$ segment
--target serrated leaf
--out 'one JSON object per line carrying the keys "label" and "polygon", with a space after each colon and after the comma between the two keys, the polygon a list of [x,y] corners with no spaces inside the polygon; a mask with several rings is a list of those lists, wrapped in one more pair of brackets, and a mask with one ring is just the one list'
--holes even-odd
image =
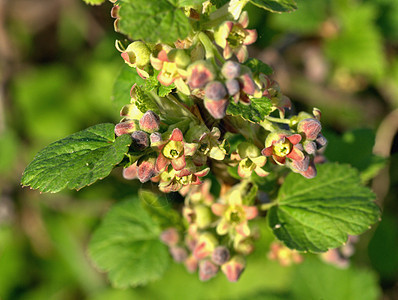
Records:
{"label": "serrated leaf", "polygon": [[140,77],[134,68],[131,67],[126,64],[124,64],[117,77],[113,86],[112,99],[117,107],[121,107],[126,104],[130,103],[130,90],[134,84],[140,85],[145,84],[145,80]]}
{"label": "serrated leaf", "polygon": [[265,97],[261,98],[255,98],[251,99],[251,105],[246,105],[239,102],[237,104],[232,101],[228,104],[227,113],[229,115],[236,116],[240,116],[244,119],[251,122],[256,123],[263,121],[265,117],[269,115],[271,111],[271,107],[272,105],[269,99]]}
{"label": "serrated leaf", "polygon": [[160,231],[159,227],[142,207],[138,198],[136,197],[114,205],[105,217],[99,228],[95,231],[89,245],[89,254],[91,258],[100,269],[109,272],[108,276],[113,286],[119,288],[125,288],[145,284],[160,278],[166,269],[169,261],[169,257],[167,248],[159,239]]}
{"label": "serrated leaf", "polygon": [[270,66],[255,58],[251,58],[245,62],[244,65],[245,65],[250,68],[250,69],[255,77],[258,77],[259,74],[262,73],[266,75],[271,75],[273,72],[273,70]]}
{"label": "serrated leaf", "polygon": [[331,164],[325,164],[318,166],[318,175],[314,178],[309,180],[298,174],[293,173],[289,174],[279,191],[277,205],[271,208],[269,215],[269,224],[277,238],[282,241],[290,248],[302,251],[323,252],[341,245],[347,241],[347,235],[358,235],[366,230],[379,219],[379,209],[373,201],[376,197],[370,189],[362,185],[357,170],[347,165]]}
{"label": "serrated leaf", "polygon": [[276,13],[289,12],[293,11],[297,9],[297,6],[294,0],[249,0],[251,3],[259,7]]}
{"label": "serrated leaf", "polygon": [[172,226],[179,226],[180,220],[180,216],[176,211],[171,208],[169,200],[164,196],[161,197],[149,191],[141,190],[139,193],[139,197],[143,207],[145,209],[161,228],[166,228]]}
{"label": "serrated leaf", "polygon": [[115,140],[114,128],[114,124],[107,123],[93,126],[69,136],[51,144],[39,152],[25,170],[21,181],[24,186],[29,186],[42,192],[57,192],[65,188],[74,189],[79,189],[107,176],[116,165],[121,162],[128,150],[131,140],[130,136],[126,135],[119,136]]}
{"label": "serrated leaf", "polygon": [[168,86],[165,86],[161,85],[158,90],[158,94],[160,97],[164,97],[171,93],[174,88],[175,88],[175,84],[174,83]]}
{"label": "serrated leaf", "polygon": [[103,3],[104,2],[106,1],[104,0],[82,0],[86,3],[92,5],[99,5]]}
{"label": "serrated leaf", "polygon": [[143,113],[144,113],[149,110],[151,110],[158,114],[160,113],[159,108],[155,101],[147,94],[147,90],[146,90],[140,86],[136,86],[134,90],[136,95],[136,99],[135,104],[139,110]]}
{"label": "serrated leaf", "polygon": [[143,1],[139,0],[121,0],[120,3],[119,15],[120,19],[118,26],[119,30],[134,40],[141,39],[147,42],[158,43],[156,42],[172,43],[179,39],[183,39],[187,37],[191,29],[189,19],[180,8],[177,7],[172,1],[162,0],[147,0]]}

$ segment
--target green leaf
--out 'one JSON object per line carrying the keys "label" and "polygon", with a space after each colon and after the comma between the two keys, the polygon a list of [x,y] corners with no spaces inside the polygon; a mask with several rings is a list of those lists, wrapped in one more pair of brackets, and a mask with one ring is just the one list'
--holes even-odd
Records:
{"label": "green leaf", "polygon": [[257,98],[251,99],[251,105],[246,105],[239,102],[237,104],[232,101],[229,104],[227,110],[227,114],[234,116],[240,116],[244,119],[251,122],[256,123],[263,121],[265,117],[269,115],[271,111],[271,103],[269,99],[265,97],[261,98]]}
{"label": "green leaf", "polygon": [[276,13],[289,12],[293,11],[297,9],[297,6],[294,0],[249,0],[251,3],[259,7]]}
{"label": "green leaf", "polygon": [[148,95],[147,90],[141,86],[136,86],[134,90],[135,90],[136,96],[136,101],[135,103],[138,109],[143,113],[144,113],[149,110],[151,110],[158,114],[160,113],[159,108],[155,101],[149,96]]}
{"label": "green leaf", "polygon": [[99,5],[103,3],[104,2],[106,1],[104,0],[82,0],[86,3],[92,5]]}
{"label": "green leaf", "polygon": [[100,226],[93,235],[89,245],[89,255],[99,268],[108,272],[108,276],[113,286],[119,288],[125,288],[132,286],[142,285],[160,278],[166,269],[169,262],[169,258],[167,247],[159,240],[160,229],[143,208],[138,198],[136,197],[114,205],[105,217]]}
{"label": "green leaf", "polygon": [[262,73],[266,75],[270,75],[273,73],[273,69],[270,66],[255,58],[251,58],[243,64],[250,68],[252,72],[255,77],[258,77],[259,74]]}
{"label": "green leaf", "polygon": [[118,26],[121,32],[127,35],[134,40],[141,39],[147,42],[158,43],[156,42],[172,43],[179,39],[183,39],[187,37],[191,29],[189,18],[185,15],[183,11],[174,4],[175,1],[161,0],[147,0],[143,1],[139,0],[121,0],[119,13],[120,21]]}
{"label": "green leaf", "polygon": [[107,123],[93,126],[69,136],[51,144],[39,152],[25,170],[21,181],[24,186],[29,186],[42,192],[57,192],[65,188],[74,189],[79,189],[107,176],[111,171],[123,158],[128,151],[132,139],[127,135],[123,135],[115,139],[114,128],[114,124]]}
{"label": "green leaf", "polygon": [[161,228],[166,228],[172,226],[179,226],[180,222],[180,216],[176,211],[171,208],[170,204],[170,200],[165,196],[161,197],[149,191],[141,190],[139,193],[139,197],[141,201],[143,207],[151,216]]}
{"label": "green leaf", "polygon": [[121,108],[124,105],[130,103],[130,90],[134,84],[140,85],[145,84],[145,80],[143,79],[137,74],[136,69],[131,67],[126,64],[124,64],[117,77],[113,87],[112,98],[116,106]]}
{"label": "green leaf", "polygon": [[314,178],[309,180],[298,174],[293,173],[289,174],[279,191],[277,205],[271,208],[269,215],[269,224],[277,238],[282,241],[290,248],[301,251],[324,252],[331,248],[335,248],[346,242],[348,235],[358,235],[366,230],[379,219],[379,209],[373,201],[376,197],[371,190],[362,185],[357,170],[347,165],[341,165],[335,164],[326,164],[318,166],[318,175]]}
{"label": "green leaf", "polygon": [[171,93],[174,88],[175,88],[175,84],[174,83],[168,86],[165,86],[161,85],[158,90],[158,94],[160,97],[164,97]]}

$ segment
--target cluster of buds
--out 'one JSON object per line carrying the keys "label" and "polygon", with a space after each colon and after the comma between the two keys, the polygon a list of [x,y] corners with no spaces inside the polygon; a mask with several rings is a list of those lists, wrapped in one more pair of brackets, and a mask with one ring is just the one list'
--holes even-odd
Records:
{"label": "cluster of buds", "polygon": [[[202,4],[196,4],[183,12],[194,22],[209,21],[213,26],[194,26],[188,38],[170,43],[147,43],[143,41],[135,41],[125,46],[117,40],[116,46],[126,64],[135,69],[139,76],[147,80],[149,88],[132,86],[130,104],[124,106],[121,112],[122,120],[115,127],[115,135],[130,134],[132,142],[128,155],[129,161],[123,171],[124,178],[156,182],[163,193],[178,192],[186,198],[182,210],[186,226],[184,232],[168,227],[161,235],[161,240],[169,247],[170,253],[176,262],[184,263],[189,272],[199,271],[199,278],[204,281],[214,277],[220,269],[230,281],[237,281],[245,267],[245,256],[254,251],[254,241],[259,235],[250,225],[250,221],[260,214],[255,203],[257,187],[249,194],[246,188],[259,177],[265,177],[277,169],[274,165],[285,166],[307,178],[316,176],[315,163],[322,162],[322,150],[327,142],[321,133],[320,112],[316,108],[312,114],[301,113],[289,119],[284,117],[291,106],[290,99],[283,95],[278,84],[268,76],[267,68],[254,59],[249,60],[247,46],[255,42],[257,35],[255,30],[248,29],[248,15],[239,8],[224,14],[208,0]],[[269,258],[278,260],[284,265],[301,262],[301,256],[279,244],[272,244]],[[265,105],[263,110],[257,114],[261,121],[249,123],[239,128],[247,118],[232,112],[262,105],[261,100]],[[210,180],[202,180],[212,169],[224,188],[217,200],[210,192]],[[237,144],[231,154],[227,133],[239,133],[247,139]],[[228,174],[232,166],[243,181],[232,186],[236,181],[223,180],[224,174]],[[119,6],[115,4],[112,14],[116,19],[115,26],[117,30]],[[272,114],[279,112],[279,119],[266,114],[269,108]],[[228,113],[234,117],[225,118]],[[207,13],[206,19],[200,17]]]}
{"label": "cluster of buds", "polygon": [[160,239],[169,247],[170,254],[176,262],[184,263],[188,271],[192,273],[198,270],[200,280],[206,281],[212,278],[221,270],[230,282],[234,282],[238,280],[245,267],[245,256],[251,253],[254,249],[254,241],[257,237],[257,232],[249,227],[249,221],[257,217],[258,213],[257,207],[246,201],[242,195],[245,191],[245,185],[241,184],[234,186],[216,201],[210,191],[210,181],[206,180],[202,185],[191,188],[187,193],[181,192],[186,196],[183,211],[183,215],[186,222],[186,231],[180,234],[176,228],[169,228],[162,232]]}

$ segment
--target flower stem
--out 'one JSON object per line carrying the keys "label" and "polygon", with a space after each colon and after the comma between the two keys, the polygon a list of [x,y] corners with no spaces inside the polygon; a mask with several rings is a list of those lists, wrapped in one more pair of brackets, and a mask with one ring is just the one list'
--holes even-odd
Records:
{"label": "flower stem", "polygon": [[273,202],[262,204],[260,206],[260,210],[264,211],[268,210],[272,207],[276,205],[278,203],[275,201]]}
{"label": "flower stem", "polygon": [[288,119],[283,119],[267,116],[264,118],[267,119],[269,121],[277,123],[281,123],[289,125],[290,124],[290,120]]}

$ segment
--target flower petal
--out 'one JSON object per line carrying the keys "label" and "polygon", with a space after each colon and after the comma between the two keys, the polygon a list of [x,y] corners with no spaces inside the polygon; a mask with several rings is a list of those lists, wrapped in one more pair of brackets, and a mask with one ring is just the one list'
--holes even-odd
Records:
{"label": "flower petal", "polygon": [[298,147],[293,146],[291,152],[287,155],[285,156],[293,160],[300,161],[304,160],[305,155],[304,154]]}
{"label": "flower petal", "polygon": [[196,151],[198,147],[198,144],[196,143],[184,143],[184,154],[188,156],[193,156],[193,155]]}
{"label": "flower petal", "polygon": [[256,167],[255,170],[254,170],[257,175],[261,177],[267,177],[265,176],[269,175],[269,172],[267,172],[260,167]]}
{"label": "flower petal", "polygon": [[[241,45],[239,48],[235,49],[235,53],[237,58],[240,63],[244,63],[248,58],[248,51],[246,46],[245,45]],[[254,91],[253,92],[254,94]]]}
{"label": "flower petal", "polygon": [[243,210],[245,211],[246,219],[249,220],[253,219],[258,216],[258,210],[256,206],[242,206]]}
{"label": "flower petal", "polygon": [[170,159],[169,161],[162,153],[159,153],[159,155],[156,161],[156,170],[159,172],[163,171],[170,163]]}
{"label": "flower petal", "polygon": [[183,155],[175,159],[171,160],[171,163],[174,169],[174,170],[178,171],[183,169],[186,166],[185,155]]}
{"label": "flower petal", "polygon": [[273,146],[268,146],[270,147],[265,148],[261,151],[262,155],[267,156],[271,156],[273,153]]}
{"label": "flower petal", "polygon": [[252,30],[245,30],[247,34],[243,42],[244,45],[249,45],[253,43],[257,40],[257,31],[254,29],[250,29]]}
{"label": "flower petal", "polygon": [[212,203],[211,209],[213,213],[217,216],[222,216],[225,212],[227,209],[227,205],[219,203],[214,203],[213,205]]}
{"label": "flower petal", "polygon": [[178,128],[175,128],[172,132],[171,136],[170,137],[170,141],[178,141],[182,142],[183,140],[183,135],[182,131]]}
{"label": "flower petal", "polygon": [[301,140],[302,138],[300,134],[294,134],[290,136],[285,137],[294,145],[298,144]]}

